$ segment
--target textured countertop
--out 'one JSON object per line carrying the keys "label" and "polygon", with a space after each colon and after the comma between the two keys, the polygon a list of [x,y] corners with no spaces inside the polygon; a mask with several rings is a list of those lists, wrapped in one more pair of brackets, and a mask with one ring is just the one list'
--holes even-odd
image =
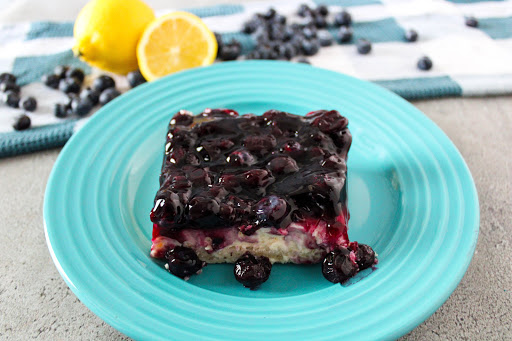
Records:
{"label": "textured countertop", "polygon": [[[465,159],[473,175],[479,195],[481,216],[480,234],[475,254],[468,271],[455,291],[444,305],[426,321],[402,339],[405,340],[512,340],[512,190],[512,166],[508,159],[512,142],[512,96],[505,97],[440,99],[412,102],[416,106],[437,123],[453,141]],[[43,197],[47,179],[60,150],[53,150],[0,160],[0,340],[25,340],[33,338],[47,340],[129,340],[93,314],[74,296],[58,273],[50,257],[45,241],[42,217]],[[67,1],[49,0],[43,4],[35,0],[19,0],[8,2],[0,0],[0,21],[41,20],[72,20],[85,1]],[[154,8],[179,7],[178,1],[155,1],[147,1]],[[187,6],[203,6],[221,1],[194,0],[187,2]]]}

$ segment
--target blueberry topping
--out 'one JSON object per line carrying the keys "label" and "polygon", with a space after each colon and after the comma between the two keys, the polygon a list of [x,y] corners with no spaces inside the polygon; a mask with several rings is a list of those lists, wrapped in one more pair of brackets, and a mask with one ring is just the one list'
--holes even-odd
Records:
{"label": "blueberry topping", "polygon": [[80,93],[80,98],[84,99],[87,98],[93,105],[97,105],[99,102],[99,98],[100,94],[95,90],[89,87],[86,87],[88,88],[82,90]]}
{"label": "blueberry topping", "polygon": [[166,268],[169,272],[178,277],[185,279],[193,275],[198,273],[202,268],[206,266],[206,263],[200,260],[195,252],[191,249],[186,247],[181,246],[177,246],[171,250],[167,251],[165,255],[166,262]]}
{"label": "blueberry topping", "polygon": [[79,116],[84,116],[88,114],[92,109],[94,105],[88,98],[85,98],[77,97],[72,100],[71,105],[71,109],[73,113]]}
{"label": "blueberry topping", "polygon": [[329,252],[325,257],[322,264],[322,272],[325,278],[329,281],[333,283],[343,283],[345,282],[356,274],[358,270],[358,265],[350,259],[350,251],[345,248],[341,248],[336,250]]}
{"label": "blueberry topping", "polygon": [[54,115],[59,118],[64,118],[68,116],[67,109],[68,109],[65,104],[60,103],[56,103],[54,106]]}
{"label": "blueberry topping", "polygon": [[99,97],[99,102],[101,105],[105,105],[112,100],[120,95],[120,92],[116,89],[111,87],[104,90]]}
{"label": "blueberry topping", "polygon": [[261,199],[256,205],[255,208],[255,213],[257,218],[256,223],[258,225],[264,225],[268,222],[274,224],[284,217],[285,217],[288,212],[288,206],[285,200],[274,195]]}
{"label": "blueberry topping", "polygon": [[418,33],[414,30],[412,29],[405,31],[405,39],[409,42],[413,42],[417,41],[418,37]]}
{"label": "blueberry topping", "polygon": [[17,79],[13,74],[9,73],[1,73],[0,76],[0,82],[3,83],[3,82],[16,83]]}
{"label": "blueberry topping", "polygon": [[54,74],[50,74],[46,75],[43,75],[41,79],[42,83],[51,88],[56,89],[59,87],[60,77]]}
{"label": "blueberry topping", "polygon": [[352,19],[351,14],[344,10],[342,12],[336,13],[335,17],[334,18],[334,22],[335,26],[350,26],[352,23]]}
{"label": "blueberry topping", "polygon": [[253,290],[268,280],[271,272],[272,265],[270,261],[267,257],[262,256],[260,257],[256,257],[251,254],[247,252],[236,261],[234,269],[234,274],[237,281],[244,285],[244,286]]}
{"label": "blueberry topping", "polygon": [[80,84],[83,83],[85,76],[84,71],[78,68],[69,68],[66,72],[65,74],[66,78],[75,78]]}
{"label": "blueberry topping", "polygon": [[22,115],[18,117],[17,116],[15,123],[13,124],[13,128],[18,131],[24,130],[28,129],[31,125],[31,119],[26,115]]}
{"label": "blueberry topping", "polygon": [[359,39],[357,42],[357,50],[359,54],[367,54],[371,52],[372,46],[371,42],[365,39]]}
{"label": "blueberry topping", "polygon": [[92,88],[100,93],[109,88],[114,88],[116,84],[113,78],[109,76],[105,75],[101,75],[93,81],[93,83]]}
{"label": "blueberry topping", "polygon": [[344,43],[348,42],[352,40],[353,32],[351,28],[347,26],[341,26],[337,34],[337,38],[340,43]]}
{"label": "blueberry topping", "polygon": [[16,93],[19,94],[20,92],[20,87],[16,84],[12,82],[8,81],[3,81],[5,82],[0,83],[0,91],[3,92],[11,91]]}
{"label": "blueberry topping", "polygon": [[18,108],[19,106],[20,98],[17,92],[10,90],[8,91],[6,91],[3,95],[3,102],[8,106],[14,108]]}
{"label": "blueberry topping", "polygon": [[24,110],[34,112],[37,107],[37,102],[35,98],[33,97],[25,97],[27,98],[23,98],[20,103],[21,106]]}
{"label": "blueberry topping", "polygon": [[181,110],[175,114],[172,119],[170,123],[172,125],[181,125],[186,126],[190,125],[193,121],[193,117],[191,112],[185,110]]}
{"label": "blueberry topping", "polygon": [[143,76],[139,70],[135,70],[137,71],[133,71],[127,74],[127,79],[129,84],[131,88],[134,88],[146,82],[146,80]]}
{"label": "blueberry topping", "polygon": [[59,85],[59,90],[67,94],[71,93],[78,94],[80,91],[81,85],[79,81],[77,79],[73,78],[65,78],[60,80]]}
{"label": "blueberry topping", "polygon": [[374,250],[369,246],[365,244],[358,244],[358,247],[356,253],[355,251],[356,257],[356,262],[358,266],[360,271],[361,271],[370,267],[374,265],[376,259]]}
{"label": "blueberry topping", "polygon": [[58,65],[60,66],[56,66],[54,70],[54,75],[56,75],[59,79],[59,80],[66,77],[66,74],[69,69],[69,66],[65,65]]}
{"label": "blueberry topping", "polygon": [[418,60],[417,65],[418,69],[425,71],[427,71],[431,69],[433,65],[432,61],[429,57],[425,56],[423,56]]}
{"label": "blueberry topping", "polygon": [[465,22],[466,26],[475,28],[478,27],[479,23],[478,21],[475,17],[471,16],[465,18]]}
{"label": "blueberry topping", "polygon": [[293,173],[298,171],[298,167],[296,161],[292,158],[288,156],[280,156],[273,159],[269,162],[267,166],[270,171],[274,174],[280,174]]}

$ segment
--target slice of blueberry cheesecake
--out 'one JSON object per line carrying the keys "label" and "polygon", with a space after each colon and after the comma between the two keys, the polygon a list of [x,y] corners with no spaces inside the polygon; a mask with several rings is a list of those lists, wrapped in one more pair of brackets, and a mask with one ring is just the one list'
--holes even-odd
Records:
{"label": "slice of blueberry cheesecake", "polygon": [[261,116],[251,114],[239,115],[236,111],[228,109],[207,109],[198,116],[181,109],[170,121],[160,179],[160,184],[150,216],[153,226],[151,257],[166,259],[166,269],[183,279],[200,272],[207,263],[235,263],[235,277],[245,286],[253,289],[268,279],[272,263],[322,263],[322,270],[325,277],[333,283],[344,282],[358,272],[376,263],[375,253],[369,246],[348,241],[347,228],[348,218],[346,180],[347,168],[346,161],[352,138],[347,126],[349,121],[336,111],[319,110],[308,113],[305,117],[270,109]]}

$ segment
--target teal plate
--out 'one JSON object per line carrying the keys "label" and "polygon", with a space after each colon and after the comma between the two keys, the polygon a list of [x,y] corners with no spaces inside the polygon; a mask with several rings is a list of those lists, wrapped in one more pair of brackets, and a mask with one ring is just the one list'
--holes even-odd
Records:
{"label": "teal plate", "polygon": [[[252,61],[223,63],[176,74],[137,88],[101,109],[64,147],[51,174],[45,195],[44,218],[48,246],[58,270],[71,289],[83,303],[109,324],[133,338],[143,340],[328,340],[336,339],[369,340],[395,339],[415,328],[439,307],[456,287],[469,265],[478,236],[479,210],[477,195],[470,172],[456,148],[435,124],[403,99],[375,85],[340,74],[296,63]],[[167,273],[160,263],[149,258],[152,225],[148,219],[157,187],[168,120],[177,110],[185,109],[198,113],[207,107],[228,107],[243,113],[250,112],[260,114],[270,108],[303,114],[316,109],[336,109],[349,118],[353,141],[349,157],[348,197],[351,214],[349,234],[351,239],[372,245],[379,255],[378,269],[364,271],[344,286],[330,284],[324,279],[319,265],[274,265],[270,279],[257,291],[246,290],[234,279],[232,265],[208,265],[202,274],[186,282]]]}

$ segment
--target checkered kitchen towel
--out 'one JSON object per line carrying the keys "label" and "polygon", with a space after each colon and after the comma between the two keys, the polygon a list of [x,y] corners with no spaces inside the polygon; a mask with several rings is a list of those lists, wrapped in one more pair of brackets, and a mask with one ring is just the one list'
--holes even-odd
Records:
{"label": "checkered kitchen towel", "polygon": [[[313,65],[341,72],[375,82],[408,99],[427,98],[446,96],[466,96],[508,94],[512,93],[512,1],[440,0],[290,0],[275,2],[253,2],[243,5],[224,5],[190,10],[204,19],[212,30],[223,34],[224,39],[236,38],[241,41],[245,54],[256,45],[252,37],[239,32],[242,24],[256,12],[264,12],[271,6],[294,20],[293,16],[300,3],[328,5],[332,14],[346,7],[353,17],[354,42],[359,38],[365,38],[373,42],[372,52],[368,55],[358,55],[354,46],[350,44],[322,48],[319,54],[309,59]],[[87,119],[58,119],[52,115],[52,103],[65,100],[65,96],[60,92],[46,88],[38,81],[43,74],[51,72],[56,65],[65,64],[83,67],[87,73],[95,72],[71,54],[73,23],[34,22],[0,27],[0,71],[11,71],[18,77],[23,96],[34,95],[39,103],[37,111],[29,114],[34,126],[27,131],[15,132],[11,126],[13,118],[21,111],[0,105],[0,157],[9,156],[63,145],[70,137]],[[416,69],[416,62],[422,55],[429,55],[435,66],[427,72]],[[419,34],[419,41],[408,44],[404,39],[404,30],[414,28]],[[478,28],[465,27],[464,16],[476,16],[480,24]],[[127,89],[125,78],[117,78],[119,87]]]}

